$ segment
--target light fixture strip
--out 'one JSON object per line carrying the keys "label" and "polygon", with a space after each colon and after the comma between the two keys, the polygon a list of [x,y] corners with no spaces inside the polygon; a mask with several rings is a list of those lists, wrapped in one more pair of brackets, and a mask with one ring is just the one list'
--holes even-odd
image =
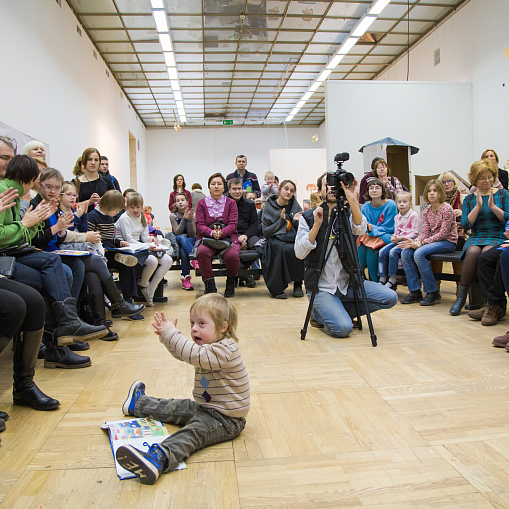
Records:
{"label": "light fixture strip", "polygon": [[319,75],[299,100],[296,106],[285,120],[287,122],[291,121],[295,115],[311,96],[329,76],[332,71],[344,57],[354,46],[375,20],[385,7],[389,4],[391,0],[376,0],[369,9],[367,13],[361,17],[359,21],[326,65]]}
{"label": "light fixture strip", "polygon": [[175,56],[166,14],[163,0],[151,0],[152,12],[156,26],[160,43],[167,68],[168,76],[177,107],[180,122],[186,122],[186,118],[181,89],[178,74]]}

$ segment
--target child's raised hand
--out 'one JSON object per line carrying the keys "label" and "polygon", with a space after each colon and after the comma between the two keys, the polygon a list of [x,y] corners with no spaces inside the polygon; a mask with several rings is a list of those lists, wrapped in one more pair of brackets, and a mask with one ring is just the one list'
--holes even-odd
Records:
{"label": "child's raised hand", "polygon": [[[153,328],[154,326],[156,336],[157,335],[161,335],[164,330],[168,327],[170,323],[165,316],[164,312],[159,313],[157,312],[155,313],[154,314],[154,318],[155,322],[152,323]],[[174,326],[176,326],[178,318],[175,318],[172,322]]]}

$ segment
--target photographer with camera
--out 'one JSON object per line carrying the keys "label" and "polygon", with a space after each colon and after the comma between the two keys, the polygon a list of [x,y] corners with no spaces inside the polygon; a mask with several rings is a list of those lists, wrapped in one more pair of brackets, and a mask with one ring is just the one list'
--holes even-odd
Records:
{"label": "photographer with camera", "polygon": [[[305,274],[304,278],[307,292],[310,298],[313,289],[317,284],[317,291],[314,302],[313,318],[324,327],[325,332],[335,337],[347,337],[353,330],[352,318],[356,316],[355,299],[350,275],[343,266],[336,247],[332,249],[321,274],[318,269],[320,254],[324,246],[327,224],[332,211],[336,204],[336,188],[327,184],[327,172],[318,179],[318,186],[321,190],[322,204],[314,209],[305,212],[300,219],[295,244],[295,253],[298,258],[305,260]],[[363,235],[367,229],[367,222],[360,209],[356,191],[357,181],[352,175],[343,171],[337,176],[350,208],[350,225],[353,235]],[[382,285],[369,281],[362,281],[365,290],[369,311],[373,312],[382,309],[388,309],[396,305],[398,298],[396,292]],[[361,315],[366,313],[365,307],[360,291],[358,291],[360,310]],[[336,238],[332,234],[328,241],[328,250],[334,243]],[[328,210],[324,221],[325,206]],[[351,183],[346,187],[344,180]]]}

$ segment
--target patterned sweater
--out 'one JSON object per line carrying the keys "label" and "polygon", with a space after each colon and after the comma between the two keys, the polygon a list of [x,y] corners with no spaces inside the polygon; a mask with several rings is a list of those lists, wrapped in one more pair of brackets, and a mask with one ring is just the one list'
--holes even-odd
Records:
{"label": "patterned sweater", "polygon": [[413,209],[409,209],[403,217],[399,212],[395,218],[395,228],[394,235],[400,237],[407,237],[411,239],[415,239],[418,235],[419,226],[420,220],[418,215]]}
{"label": "patterned sweater", "polygon": [[210,408],[230,417],[244,417],[248,414],[250,406],[250,382],[249,375],[242,359],[238,345],[232,338],[226,338],[212,344],[207,344],[200,346],[188,339],[170,323],[161,335],[159,339],[176,359],[186,362],[195,367],[195,379],[193,391],[194,400],[200,405],[206,408]]}
{"label": "patterned sweater", "polygon": [[423,212],[423,226],[422,233],[418,236],[416,240],[421,241],[422,245],[446,240],[456,244],[458,240],[458,235],[455,214],[451,206],[447,203],[443,203],[441,207],[437,211],[433,211],[431,206],[427,207]]}

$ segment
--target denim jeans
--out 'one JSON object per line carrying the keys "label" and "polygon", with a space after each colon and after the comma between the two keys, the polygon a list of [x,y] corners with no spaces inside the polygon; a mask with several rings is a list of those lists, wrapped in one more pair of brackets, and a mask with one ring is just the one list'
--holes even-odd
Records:
{"label": "denim jeans", "polygon": [[[315,296],[313,312],[313,318],[325,326],[325,332],[335,337],[345,338],[352,332],[353,328],[352,318],[356,317],[355,303],[353,289],[350,283],[346,295],[342,295],[338,289],[334,295],[320,290]],[[389,309],[396,305],[398,298],[396,292],[383,285],[370,281],[364,281],[364,286],[370,313],[374,312],[381,309]],[[366,313],[360,290],[358,288],[359,303],[362,316]],[[307,293],[310,299],[311,294]]]}
{"label": "denim jeans", "polygon": [[176,239],[179,246],[179,251],[181,262],[181,268],[182,266],[181,275],[186,276],[190,274],[191,267],[190,265],[189,256],[193,249],[196,237],[188,237],[185,235],[177,235]]}
{"label": "denim jeans", "polygon": [[379,252],[378,275],[381,276],[396,276],[398,267],[399,260],[402,249],[398,247],[396,243],[392,243],[383,247]]}
{"label": "denim jeans", "polygon": [[231,440],[237,437],[245,427],[246,421],[243,417],[236,418],[227,416],[213,409],[203,407],[194,401],[187,399],[163,399],[146,396],[141,396],[136,403],[134,413],[136,417],[143,417],[152,416],[156,419],[168,423],[184,426],[160,443],[166,453],[168,460],[168,465],[164,472],[165,473],[174,468],[182,461],[188,457],[195,451],[207,446]]}
{"label": "denim jeans", "polygon": [[[78,301],[85,274],[85,267],[83,262],[80,257],[66,256],[62,256],[61,260],[64,265],[70,268],[72,275],[72,284],[70,289],[72,297]],[[83,258],[90,258],[94,255],[92,255]]]}
{"label": "denim jeans", "polygon": [[446,240],[423,245],[416,250],[411,248],[403,250],[401,256],[409,290],[411,292],[420,290],[421,287],[419,277],[422,279],[423,289],[425,293],[430,293],[438,291],[438,286],[434,277],[433,272],[427,258],[431,254],[451,252],[455,250],[456,245],[452,242]]}

